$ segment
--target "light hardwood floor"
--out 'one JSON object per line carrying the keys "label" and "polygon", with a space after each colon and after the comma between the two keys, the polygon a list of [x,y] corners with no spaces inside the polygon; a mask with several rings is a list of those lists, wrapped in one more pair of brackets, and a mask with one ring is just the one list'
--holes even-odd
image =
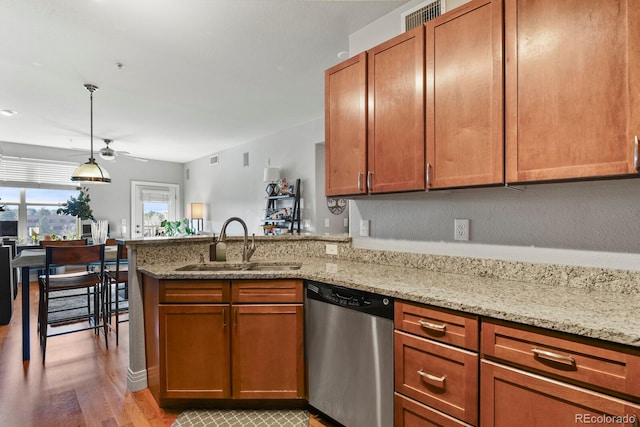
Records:
{"label": "light hardwood floor", "polygon": [[30,297],[31,327],[31,362],[22,363],[21,312],[20,293],[14,303],[14,311],[10,324],[0,327],[0,426],[10,427],[39,426],[49,427],[90,426],[170,426],[179,413],[166,411],[158,407],[148,390],[133,393],[128,390],[126,380],[128,361],[128,323],[121,323],[119,346],[115,346],[115,334],[111,331],[109,349],[105,348],[104,335],[96,336],[91,330],[48,338],[46,363],[43,367],[36,329],[37,283],[31,283]]}
{"label": "light hardwood floor", "polygon": [[[109,349],[106,349],[103,335],[95,336],[92,330],[48,338],[46,364],[43,365],[36,331],[37,283],[33,282],[30,287],[31,351],[31,362],[22,362],[21,307],[19,294],[14,304],[14,311],[10,324],[0,326],[0,427],[40,426],[44,427],[99,426],[104,427],[127,426],[170,426],[180,412],[159,408],[148,389],[134,393],[127,389],[128,343],[128,323],[121,323],[119,346],[115,346],[115,333],[110,333]],[[326,422],[312,415],[309,427],[332,427]]]}

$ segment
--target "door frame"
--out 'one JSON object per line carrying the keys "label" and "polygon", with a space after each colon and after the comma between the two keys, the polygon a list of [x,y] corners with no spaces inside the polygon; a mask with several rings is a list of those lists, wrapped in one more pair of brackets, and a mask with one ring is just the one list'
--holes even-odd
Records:
{"label": "door frame", "polygon": [[130,235],[132,239],[141,238],[145,235],[138,236],[135,231],[137,226],[143,227],[143,212],[139,219],[137,213],[141,200],[138,200],[137,193],[143,189],[152,189],[160,191],[170,189],[175,190],[174,213],[174,217],[167,218],[173,221],[182,218],[182,208],[180,190],[180,185],[178,184],[156,182],[140,181],[135,181],[131,180],[131,220]]}

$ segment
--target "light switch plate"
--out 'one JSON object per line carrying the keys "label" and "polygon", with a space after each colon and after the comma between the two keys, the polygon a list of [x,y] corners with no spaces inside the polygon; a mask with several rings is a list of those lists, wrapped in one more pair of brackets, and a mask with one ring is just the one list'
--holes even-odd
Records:
{"label": "light switch plate", "polygon": [[361,221],[360,219],[360,233],[359,233],[361,237],[369,237],[370,235],[370,220],[366,220],[362,219]]}

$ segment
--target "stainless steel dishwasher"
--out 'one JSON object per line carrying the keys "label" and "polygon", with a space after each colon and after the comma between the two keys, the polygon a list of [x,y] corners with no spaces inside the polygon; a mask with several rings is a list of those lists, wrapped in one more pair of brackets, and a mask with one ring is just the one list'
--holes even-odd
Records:
{"label": "stainless steel dishwasher", "polygon": [[307,282],[305,305],[306,350],[308,365],[309,405],[346,427],[393,427],[393,299],[371,293],[315,282]]}

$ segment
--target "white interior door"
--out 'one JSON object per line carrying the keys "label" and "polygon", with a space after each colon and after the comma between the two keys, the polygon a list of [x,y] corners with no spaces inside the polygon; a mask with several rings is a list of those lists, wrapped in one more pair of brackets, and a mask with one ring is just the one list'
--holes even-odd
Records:
{"label": "white interior door", "polygon": [[175,221],[181,218],[181,212],[179,202],[179,185],[159,183],[132,181],[132,215],[131,234],[132,238],[139,238],[155,236],[160,228],[160,223],[166,219],[171,221]]}

